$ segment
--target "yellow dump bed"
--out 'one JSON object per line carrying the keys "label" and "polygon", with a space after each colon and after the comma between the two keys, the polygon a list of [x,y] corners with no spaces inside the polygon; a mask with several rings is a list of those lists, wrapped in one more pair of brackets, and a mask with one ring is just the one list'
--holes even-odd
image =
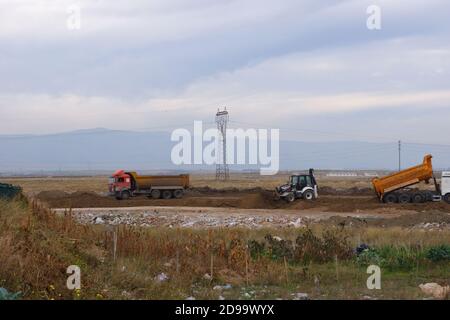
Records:
{"label": "yellow dump bed", "polygon": [[402,188],[416,184],[423,181],[427,182],[433,178],[432,155],[426,155],[423,160],[423,164],[403,170],[399,172],[385,177],[379,178],[375,178],[371,181],[376,192],[380,199],[383,199],[383,196],[388,193]]}
{"label": "yellow dump bed", "polygon": [[129,173],[136,182],[137,186],[136,186],[138,190],[149,189],[156,187],[174,187],[181,188],[185,189],[189,187],[189,175],[166,175],[168,176],[160,175],[151,175],[141,176],[134,172]]}

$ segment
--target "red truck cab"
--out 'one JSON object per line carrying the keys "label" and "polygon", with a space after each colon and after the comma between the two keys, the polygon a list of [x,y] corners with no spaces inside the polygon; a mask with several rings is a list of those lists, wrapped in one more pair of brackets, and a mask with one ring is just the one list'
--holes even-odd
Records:
{"label": "red truck cab", "polygon": [[123,170],[117,170],[109,179],[109,190],[110,194],[116,195],[116,194],[120,193],[124,190],[131,190],[131,186],[132,180],[130,175]]}

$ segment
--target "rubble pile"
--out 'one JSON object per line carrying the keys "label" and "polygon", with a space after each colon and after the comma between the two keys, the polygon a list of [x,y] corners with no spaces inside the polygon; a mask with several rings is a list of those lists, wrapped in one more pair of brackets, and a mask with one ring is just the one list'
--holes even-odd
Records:
{"label": "rubble pile", "polygon": [[244,215],[240,214],[232,215],[216,215],[201,213],[197,215],[187,215],[174,213],[170,214],[159,213],[157,210],[152,210],[140,212],[119,212],[112,210],[97,211],[81,211],[73,215],[78,222],[84,224],[119,225],[125,225],[147,227],[165,227],[198,228],[231,227],[261,228],[265,227],[296,228],[304,227],[310,222],[308,218],[284,215]]}
{"label": "rubble pile", "polygon": [[422,229],[430,231],[437,230],[437,231],[441,231],[445,229],[450,229],[450,224],[448,224],[445,222],[440,222],[442,223],[436,222],[423,222],[425,223],[421,223],[414,226],[413,229]]}

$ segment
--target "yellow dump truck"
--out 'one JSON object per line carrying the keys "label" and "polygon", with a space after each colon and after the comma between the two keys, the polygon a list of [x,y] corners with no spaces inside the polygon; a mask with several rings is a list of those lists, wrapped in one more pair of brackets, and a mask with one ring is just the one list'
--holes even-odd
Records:
{"label": "yellow dump truck", "polygon": [[119,200],[127,199],[139,195],[148,195],[155,199],[160,198],[166,199],[175,198],[182,198],[184,194],[184,190],[188,188],[190,179],[189,175],[139,175],[135,172],[126,172],[123,170],[118,170],[109,178],[109,192]]}
{"label": "yellow dump truck", "polygon": [[[428,201],[440,201],[443,199],[450,204],[450,174],[447,172],[443,172],[441,181],[441,185],[438,184],[434,175],[432,163],[432,155],[426,155],[421,165],[415,166],[387,176],[379,178],[374,178],[372,181],[373,186],[380,200],[386,203],[410,203],[408,202],[420,203]],[[435,190],[431,191],[415,190],[408,188],[421,182],[430,183],[430,179],[434,182]]]}

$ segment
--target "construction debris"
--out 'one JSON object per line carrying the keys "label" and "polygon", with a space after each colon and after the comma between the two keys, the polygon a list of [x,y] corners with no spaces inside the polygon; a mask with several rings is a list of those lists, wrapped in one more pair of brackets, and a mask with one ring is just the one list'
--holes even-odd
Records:
{"label": "construction debris", "polygon": [[220,285],[216,285],[213,289],[213,290],[218,291],[228,290],[232,289],[232,285],[231,284],[227,284],[222,286]]}
{"label": "construction debris", "polygon": [[154,280],[159,283],[164,282],[168,280],[169,280],[168,274],[167,276],[165,273],[160,273],[162,274],[157,275]]}
{"label": "construction debris", "polygon": [[293,296],[293,300],[309,300],[309,295],[305,293],[295,293],[290,295],[292,295]]}
{"label": "construction debris", "polygon": [[450,286],[442,286],[436,283],[425,283],[427,284],[423,284],[419,285],[419,286],[423,293],[427,294],[426,295],[434,297],[436,299],[444,299],[448,298],[450,291]]}
{"label": "construction debris", "polygon": [[113,210],[98,210],[92,211],[86,210],[80,211],[73,215],[76,220],[82,224],[124,225],[146,227],[166,227],[195,228],[228,227],[245,227],[254,229],[265,227],[293,227],[298,228],[305,227],[308,220],[289,215],[279,216],[256,215],[252,216],[246,215],[222,215],[200,214],[196,215],[170,214],[165,215],[155,211],[130,212]]}

